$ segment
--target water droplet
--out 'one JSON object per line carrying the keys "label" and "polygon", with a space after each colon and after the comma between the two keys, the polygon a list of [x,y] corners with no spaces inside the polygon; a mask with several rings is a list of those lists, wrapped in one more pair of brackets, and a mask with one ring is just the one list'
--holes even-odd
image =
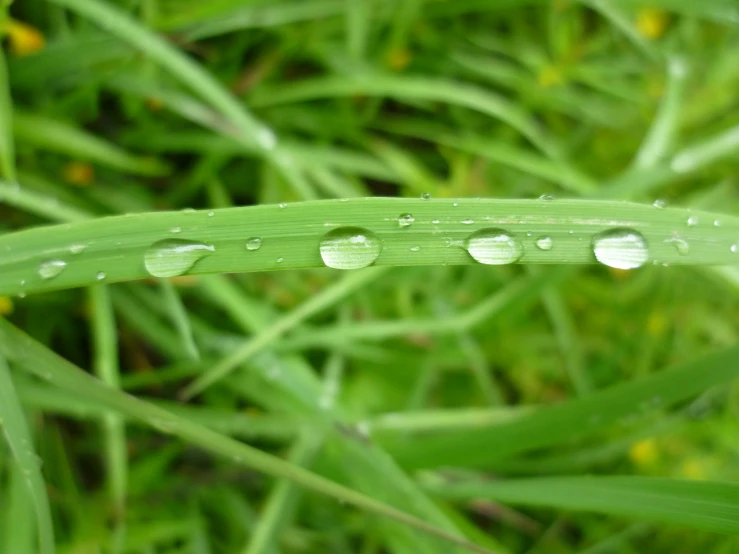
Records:
{"label": "water droplet", "polygon": [[415,219],[412,214],[408,213],[404,213],[399,216],[398,221],[400,227],[409,227],[415,220]]}
{"label": "water droplet", "polygon": [[421,194],[421,199],[426,200],[430,200],[431,198],[431,194],[427,192],[425,192]]}
{"label": "water droplet", "polygon": [[76,255],[82,253],[87,247],[86,245],[82,244],[74,244],[69,247],[69,252],[72,254]]}
{"label": "water droplet", "polygon": [[546,201],[551,201],[555,200],[555,196],[550,194],[544,194],[539,197],[539,200]]}
{"label": "water droplet", "polygon": [[410,251],[415,252],[421,251],[420,250],[420,246],[416,246],[418,245],[410,247]]}
{"label": "water droplet", "polygon": [[215,247],[204,244],[182,239],[164,239],[153,244],[146,252],[144,258],[145,267],[150,274],[155,277],[173,277],[185,274],[199,260],[215,251]]}
{"label": "water droplet", "polygon": [[171,233],[179,233],[182,231],[181,227],[175,226],[176,227],[172,227],[170,230]]}
{"label": "water droplet", "polygon": [[730,251],[733,253],[735,253],[739,252],[739,243],[735,243],[730,247]]}
{"label": "water droplet", "polygon": [[523,247],[520,241],[513,235],[501,229],[482,229],[469,236],[466,241],[466,248],[470,255],[477,261],[484,264],[493,265],[499,265],[512,263],[520,259],[523,254]]}
{"label": "water droplet", "polygon": [[107,276],[105,272],[101,271],[96,274],[96,278],[99,282],[100,281],[104,280]]}
{"label": "water droplet", "polygon": [[626,228],[619,228],[605,231],[596,235],[593,239],[593,249],[596,260],[608,266],[619,269],[633,269],[641,266],[648,260],[648,250],[646,242],[643,236],[635,230]]}
{"label": "water droplet", "polygon": [[463,220],[462,219],[461,223],[467,225],[474,224],[474,220],[472,219],[468,218]]}
{"label": "water droplet", "polygon": [[536,245],[540,250],[547,251],[551,250],[553,245],[553,239],[549,236],[545,236],[538,238],[535,242]]}
{"label": "water droplet", "polygon": [[215,212],[213,211],[208,211],[207,214],[208,217],[213,217],[215,214]]}
{"label": "water droplet", "polygon": [[664,242],[669,244],[673,244],[679,254],[684,256],[689,254],[689,242],[678,236],[674,236],[664,240]]}
{"label": "water droplet", "polygon": [[446,236],[443,240],[444,242],[444,246],[447,247],[451,247],[453,243],[453,241],[451,238],[447,237]]}
{"label": "water droplet", "polygon": [[195,213],[197,211],[193,208],[189,207],[182,209],[182,213],[189,214]]}
{"label": "water droplet", "polygon": [[282,257],[278,257],[276,261],[277,264],[282,263],[284,262],[284,258]]}
{"label": "water droplet", "polygon": [[440,224],[440,220],[438,219],[434,219],[433,221],[432,219],[432,224],[436,225]]}
{"label": "water droplet", "polygon": [[340,269],[357,269],[369,266],[378,258],[382,248],[381,240],[371,231],[357,227],[341,227],[326,233],[321,240],[319,249],[323,262],[329,267]]}
{"label": "water droplet", "polygon": [[287,207],[287,203],[280,203],[278,204],[279,208],[285,208]]}
{"label": "water droplet", "polygon": [[455,202],[451,205],[453,205],[453,207],[458,207],[459,203],[457,202]]}
{"label": "water droplet", "polygon": [[716,219],[715,221],[714,219],[713,225],[716,227],[720,227],[721,225],[721,224],[720,220]]}
{"label": "water droplet", "polygon": [[25,298],[28,295],[24,292],[19,292],[18,294],[17,292],[17,297],[21,299]]}
{"label": "water droplet", "polygon": [[666,207],[666,201],[663,199],[656,199],[653,203],[654,208],[663,209]]}
{"label": "water droplet", "polygon": [[250,251],[254,251],[259,250],[262,244],[262,239],[259,237],[252,237],[246,240],[246,249]]}
{"label": "water droplet", "polygon": [[697,226],[699,222],[699,220],[697,216],[690,216],[687,221],[687,226],[692,227]]}
{"label": "water droplet", "polygon": [[41,278],[45,280],[51,279],[62,273],[67,266],[67,263],[62,260],[56,259],[50,259],[52,260],[47,260],[40,263],[38,269],[38,273]]}

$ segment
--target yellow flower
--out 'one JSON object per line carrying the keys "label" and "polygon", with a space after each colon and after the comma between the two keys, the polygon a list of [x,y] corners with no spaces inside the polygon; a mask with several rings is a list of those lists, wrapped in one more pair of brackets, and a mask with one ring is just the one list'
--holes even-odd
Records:
{"label": "yellow flower", "polygon": [[4,30],[8,36],[11,53],[17,56],[23,56],[35,53],[43,49],[45,45],[45,39],[42,33],[37,29],[27,24],[9,18],[5,23]]}
{"label": "yellow flower", "polygon": [[10,315],[14,309],[13,301],[8,297],[4,296],[0,296],[0,316]]}
{"label": "yellow flower", "polygon": [[556,66],[548,65],[541,69],[538,76],[538,83],[543,88],[550,88],[550,87],[562,84],[564,80],[561,71]]}
{"label": "yellow flower", "polygon": [[386,64],[394,71],[401,71],[407,67],[411,60],[410,52],[406,49],[400,48],[398,49],[394,49],[389,52],[386,57]]}
{"label": "yellow flower", "polygon": [[668,20],[668,16],[666,12],[662,10],[653,8],[641,8],[637,14],[636,19],[636,26],[640,34],[650,39],[656,39],[662,36],[667,28]]}
{"label": "yellow flower", "polygon": [[75,161],[65,164],[63,171],[64,179],[70,184],[83,187],[88,185],[94,180],[94,171],[92,166],[86,162]]}
{"label": "yellow flower", "polygon": [[628,455],[630,460],[636,465],[641,466],[645,466],[652,465],[658,459],[658,450],[656,442],[654,439],[646,439],[635,443],[630,447]]}

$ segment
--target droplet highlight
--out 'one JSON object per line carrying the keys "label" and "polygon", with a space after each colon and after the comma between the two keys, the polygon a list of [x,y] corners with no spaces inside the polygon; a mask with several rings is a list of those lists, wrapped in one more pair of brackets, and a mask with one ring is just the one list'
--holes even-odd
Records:
{"label": "droplet highlight", "polygon": [[52,260],[47,260],[40,263],[38,269],[38,273],[41,278],[45,280],[51,279],[61,274],[68,265],[65,261],[57,259],[50,259]]}
{"label": "droplet highlight", "polygon": [[164,239],[153,244],[146,252],[144,258],[145,267],[149,274],[155,277],[165,278],[183,275],[188,271],[201,259],[215,252],[215,247],[201,243],[182,239]]}
{"label": "droplet highlight", "polygon": [[421,199],[426,200],[430,200],[431,198],[431,194],[427,192],[423,192],[421,196]]}
{"label": "droplet highlight", "polygon": [[347,270],[364,268],[375,262],[382,249],[382,244],[379,238],[371,231],[357,227],[341,227],[328,232],[321,239],[319,248],[321,257],[326,266],[337,269]]}
{"label": "droplet highlight", "polygon": [[538,238],[535,242],[536,247],[541,250],[546,251],[550,251],[553,246],[553,239],[549,236],[545,236]]}
{"label": "droplet highlight", "polygon": [[404,213],[399,216],[398,221],[399,226],[402,227],[406,228],[410,226],[415,220],[414,216],[412,214],[408,213]]}
{"label": "droplet highlight", "polygon": [[474,259],[480,263],[490,265],[501,265],[513,263],[519,260],[523,255],[524,251],[523,246],[518,238],[504,230],[500,229],[483,229],[474,233],[467,238],[465,246],[468,252]]}
{"label": "droplet highlight", "polygon": [[255,251],[260,249],[262,245],[262,239],[259,237],[252,237],[246,240],[246,249],[250,251]]}
{"label": "droplet highlight", "polygon": [[634,269],[643,265],[648,259],[649,255],[646,241],[639,231],[627,228],[619,228],[605,231],[596,235],[593,239],[593,251],[596,258],[602,264],[618,269]]}
{"label": "droplet highlight", "polygon": [[687,221],[687,226],[692,227],[697,226],[699,222],[699,220],[697,216],[690,216]]}

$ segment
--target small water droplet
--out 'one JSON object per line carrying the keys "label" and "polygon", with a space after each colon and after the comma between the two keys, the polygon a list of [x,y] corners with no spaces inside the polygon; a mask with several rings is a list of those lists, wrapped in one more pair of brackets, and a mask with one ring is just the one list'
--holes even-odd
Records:
{"label": "small water droplet", "polygon": [[179,233],[182,231],[181,227],[175,226],[176,227],[172,227],[170,230],[171,233]]}
{"label": "small water droplet", "polygon": [[545,236],[538,238],[535,242],[536,245],[540,250],[547,251],[551,250],[553,246],[553,239],[549,236]]}
{"label": "small water droplet", "polygon": [[713,225],[716,227],[720,227],[721,225],[721,224],[720,220],[716,219],[715,221],[714,219]]}
{"label": "small water droplet", "polygon": [[453,241],[451,238],[447,237],[446,236],[443,240],[445,248],[446,247],[451,247],[453,243]]}
{"label": "small water droplet", "polygon": [[282,263],[284,262],[284,258],[282,257],[278,257],[276,261],[277,264]]}
{"label": "small water droplet", "polygon": [[692,227],[697,226],[699,222],[699,218],[696,216],[690,216],[687,221],[687,226]]}
{"label": "small water droplet", "polygon": [[105,272],[101,271],[99,271],[96,275],[96,280],[101,281],[105,279],[106,279],[107,276]]}
{"label": "small water droplet", "polygon": [[201,243],[180,239],[164,239],[153,244],[146,252],[144,258],[145,267],[151,276],[158,277],[173,277],[182,275],[192,268],[197,261],[215,252],[215,247]]}
{"label": "small water droplet", "polygon": [[550,194],[544,194],[539,197],[539,200],[546,201],[551,201],[555,200],[555,196]]}
{"label": "small water droplet", "polygon": [[252,237],[246,240],[246,249],[250,251],[255,251],[260,249],[262,244],[262,239],[259,237]]}
{"label": "small water droplet", "polygon": [[17,292],[17,297],[21,299],[25,298],[28,295],[24,292],[19,292],[18,294]]}
{"label": "small water droplet", "polygon": [[461,223],[467,225],[474,224],[474,220],[470,218],[468,218],[463,220],[462,219]]}
{"label": "small water droplet", "polygon": [[87,247],[86,245],[82,244],[72,244],[69,248],[69,252],[72,254],[76,255],[82,253]]}
{"label": "small water droplet", "polygon": [[415,252],[421,251],[420,250],[420,246],[416,246],[418,245],[410,247],[410,251]]}
{"label": "small water droplet", "polygon": [[736,244],[731,245],[730,250],[732,253],[736,253],[739,252],[739,243],[734,243]]}
{"label": "small water droplet", "polygon": [[477,261],[484,264],[493,265],[500,265],[512,263],[520,259],[523,254],[523,247],[520,241],[513,235],[501,229],[482,229],[469,236],[466,241],[466,248],[470,255]]}
{"label": "small water droplet", "polygon": [[664,240],[664,242],[669,244],[673,244],[678,253],[679,254],[684,256],[689,254],[689,242],[678,236],[674,236]]}
{"label": "small water droplet", "polygon": [[398,221],[400,227],[404,227],[406,228],[410,226],[415,220],[414,216],[412,214],[408,213],[404,213],[399,216]]}
{"label": "small water droplet", "polygon": [[287,207],[287,203],[280,203],[278,204],[279,208],[285,208]]}
{"label": "small water droplet", "polygon": [[421,194],[421,199],[426,200],[430,200],[431,198],[431,194],[427,192],[425,192]]}
{"label": "small water droplet", "polygon": [[321,239],[319,249],[323,262],[329,267],[340,269],[357,269],[369,266],[378,258],[382,248],[381,240],[371,231],[357,227],[341,227],[328,232]]}
{"label": "small water droplet", "polygon": [[207,214],[208,217],[213,217],[215,214],[215,212],[213,211],[208,211]]}
{"label": "small water droplet", "polygon": [[189,214],[195,213],[197,211],[193,208],[189,207],[182,209],[182,213]]}
{"label": "small water droplet", "polygon": [[434,219],[433,221],[432,219],[432,224],[436,225],[440,224],[440,220],[438,219]]}
{"label": "small water droplet", "polygon": [[592,244],[594,253],[597,260],[605,265],[619,269],[633,269],[642,266],[648,259],[648,250],[645,238],[637,231],[626,228],[619,228],[605,231],[594,236]]}
{"label": "small water droplet", "polygon": [[654,208],[663,209],[666,207],[666,201],[663,199],[656,199],[653,203]]}
{"label": "small water droplet", "polygon": [[455,202],[451,205],[453,205],[453,207],[458,207],[459,203],[457,202]]}
{"label": "small water droplet", "polygon": [[62,273],[67,266],[67,263],[62,260],[57,259],[45,260],[39,264],[38,271],[39,276],[43,279],[46,280],[52,279]]}

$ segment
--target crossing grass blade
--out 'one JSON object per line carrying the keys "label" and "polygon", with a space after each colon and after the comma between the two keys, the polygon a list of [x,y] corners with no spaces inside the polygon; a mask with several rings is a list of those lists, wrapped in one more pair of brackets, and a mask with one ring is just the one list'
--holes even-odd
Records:
{"label": "crossing grass blade", "polygon": [[736,535],[739,531],[739,484],[724,482],[701,482],[660,478],[629,476],[585,476],[581,477],[561,477],[495,481],[472,481],[434,484],[429,488],[442,497],[458,500],[466,500],[484,498],[514,504],[545,507],[561,510],[582,510],[655,522],[674,524],[721,533]]}
{"label": "crossing grass blade", "polygon": [[[565,200],[552,201],[536,200],[362,198],[345,200],[305,202],[283,206],[270,205],[191,212],[160,212],[111,217],[16,232],[0,236],[0,294],[30,293],[107,282],[127,281],[151,277],[144,265],[144,255],[156,242],[167,239],[187,240],[201,245],[210,253],[195,264],[190,274],[260,271],[325,266],[318,249],[322,238],[330,230],[342,226],[359,227],[375,233],[383,247],[375,263],[380,266],[451,264],[458,265],[476,263],[463,246],[471,233],[484,229],[503,229],[518,236],[525,251],[520,263],[594,264],[593,239],[596,234],[616,228],[634,229],[643,235],[649,250],[649,262],[671,265],[728,265],[739,262],[735,245],[739,239],[739,217],[673,208],[664,209],[624,202]],[[39,273],[39,265],[53,257],[68,264],[58,276],[45,280]],[[538,249],[534,243],[540,237],[552,238],[552,249]],[[261,238],[259,250],[246,250],[247,238]],[[412,225],[404,226],[398,221],[405,212],[414,216]],[[80,244],[85,249],[77,255],[69,249]]]}

